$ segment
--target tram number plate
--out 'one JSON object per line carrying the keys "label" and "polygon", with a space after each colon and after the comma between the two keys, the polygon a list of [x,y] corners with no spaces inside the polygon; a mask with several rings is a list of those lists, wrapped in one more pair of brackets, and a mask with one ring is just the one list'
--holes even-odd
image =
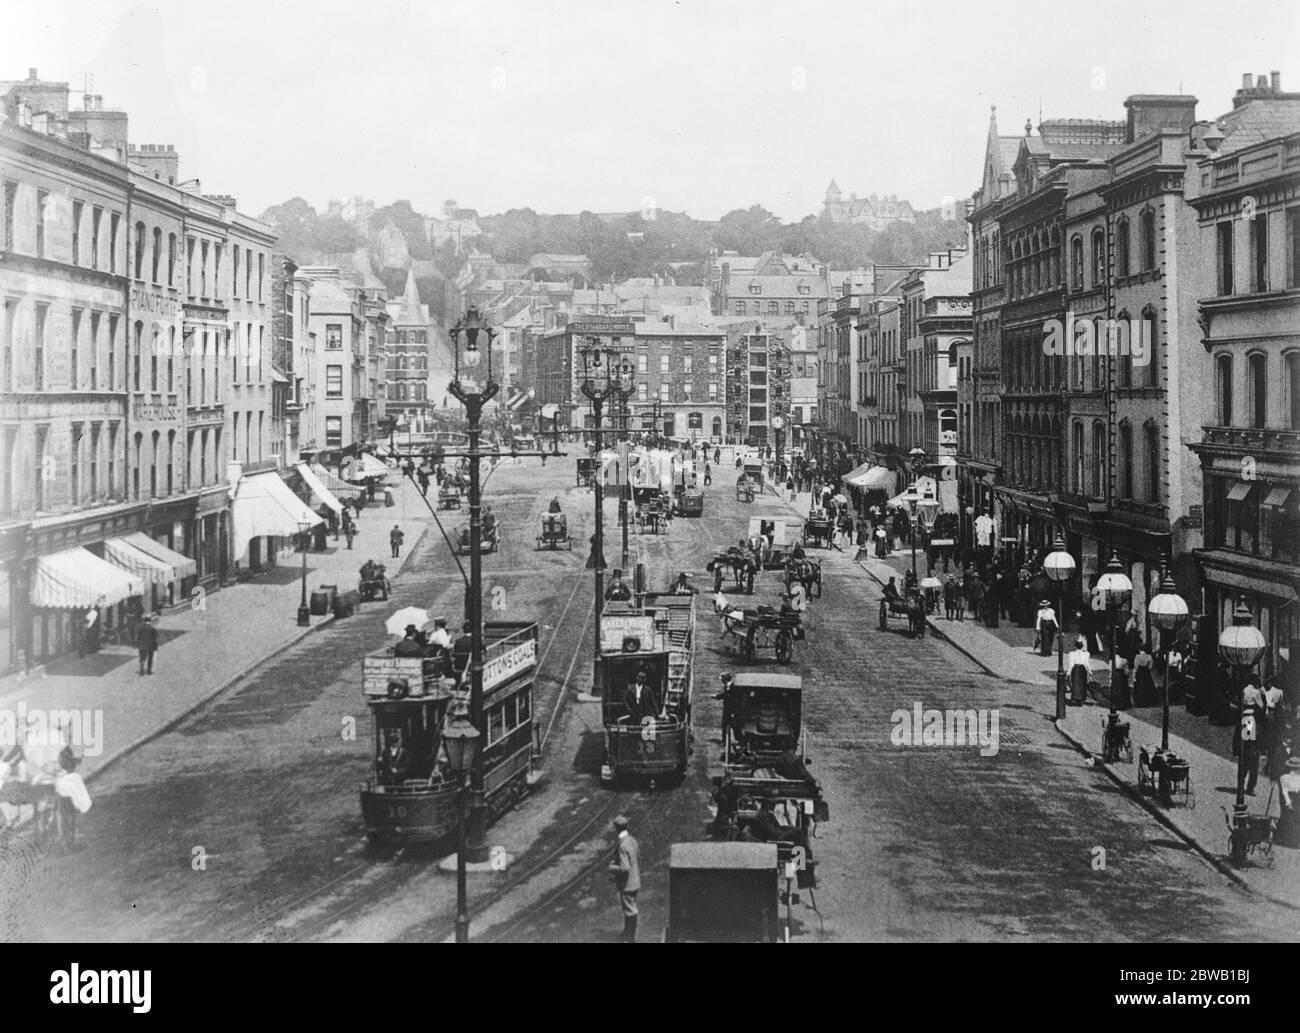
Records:
{"label": "tram number plate", "polygon": [[390,804],[387,808],[387,816],[394,819],[399,818],[403,819],[407,817],[407,807],[404,805],[396,805]]}

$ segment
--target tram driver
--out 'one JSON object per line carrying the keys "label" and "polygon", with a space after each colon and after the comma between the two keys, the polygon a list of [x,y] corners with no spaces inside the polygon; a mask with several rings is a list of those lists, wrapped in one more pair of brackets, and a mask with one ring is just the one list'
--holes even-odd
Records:
{"label": "tram driver", "polygon": [[391,784],[399,784],[405,779],[410,766],[408,753],[403,743],[401,729],[389,728],[385,735],[385,745],[377,759],[377,766],[381,780]]}

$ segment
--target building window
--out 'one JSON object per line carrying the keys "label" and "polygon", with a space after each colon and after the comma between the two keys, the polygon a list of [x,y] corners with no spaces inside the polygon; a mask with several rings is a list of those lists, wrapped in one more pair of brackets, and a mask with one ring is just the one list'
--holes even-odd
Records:
{"label": "building window", "polygon": [[152,262],[152,282],[156,284],[160,282],[159,278],[162,243],[162,233],[160,228],[155,227],[152,235],[153,239]]}
{"label": "building window", "polygon": [[1076,235],[1071,238],[1070,251],[1070,267],[1071,287],[1075,290],[1082,290],[1084,285],[1083,252],[1082,236]]}
{"label": "building window", "polygon": [[232,248],[232,297],[239,298],[240,248],[236,246]]}
{"label": "building window", "polygon": [[1222,296],[1233,294],[1234,280],[1233,223],[1223,221],[1216,226],[1217,242],[1216,259],[1218,295]]}
{"label": "building window", "polygon": [[1250,231],[1252,286],[1254,292],[1264,292],[1269,290],[1268,231],[1268,214],[1260,213],[1251,220]]}
{"label": "building window", "polygon": [[90,264],[92,269],[99,269],[99,253],[100,233],[103,211],[101,207],[93,207],[91,222],[91,245]]}
{"label": "building window", "polygon": [[1118,441],[1120,476],[1119,494],[1121,498],[1129,499],[1133,497],[1133,454],[1132,429],[1130,424],[1125,420],[1119,425]]}
{"label": "building window", "polygon": [[89,354],[90,362],[89,371],[90,375],[89,380],[90,390],[95,391],[99,390],[98,366],[100,339],[101,313],[92,310],[90,320],[90,341]]}
{"label": "building window", "polygon": [[343,345],[342,340],[342,324],[326,324],[325,350],[342,350]]}
{"label": "building window", "polygon": [[1128,276],[1130,271],[1130,246],[1129,223],[1127,219],[1121,219],[1117,225],[1116,234],[1116,273],[1118,277]]}
{"label": "building window", "polygon": [[342,416],[327,416],[325,420],[325,448],[337,448],[342,446]]}
{"label": "building window", "polygon": [[718,372],[718,354],[709,354],[709,374],[714,377]]}
{"label": "building window", "polygon": [[787,301],[785,304],[785,315],[795,315],[795,305],[794,301]]}
{"label": "building window", "polygon": [[670,358],[668,354],[660,354],[660,374],[668,374],[670,371]]}
{"label": "building window", "polygon": [[693,386],[692,382],[688,380],[683,383],[682,388],[684,400],[689,402],[692,398],[692,390]]}
{"label": "building window", "polygon": [[1142,212],[1140,220],[1142,239],[1143,257],[1143,269],[1150,271],[1156,269],[1156,240],[1155,215],[1153,210],[1148,209]]}
{"label": "building window", "polygon": [[1158,347],[1158,322],[1154,312],[1148,310],[1143,313],[1138,329],[1142,337],[1140,354],[1142,375],[1140,380],[1143,385],[1149,387],[1158,387],[1160,382]]}
{"label": "building window", "polygon": [[92,500],[99,498],[100,492],[98,471],[99,467],[99,447],[101,432],[101,426],[98,422],[92,425],[89,455],[89,486],[90,496]]}
{"label": "building window", "polygon": [[252,286],[251,282],[252,272],[252,253],[251,249],[246,249],[245,254],[246,259],[245,266],[245,299],[252,300]]}
{"label": "building window", "polygon": [[144,257],[146,242],[146,230],[145,225],[142,221],[136,223],[134,242],[134,266],[135,278],[139,280],[143,279]]}
{"label": "building window", "polygon": [[49,210],[51,206],[50,193],[39,189],[37,193],[36,228],[36,256],[40,258],[46,257],[46,244]]}
{"label": "building window", "polygon": [[1082,494],[1085,489],[1085,481],[1086,459],[1084,451],[1084,429],[1082,421],[1077,421],[1073,424],[1071,444],[1073,477],[1071,487],[1077,493]]}
{"label": "building window", "polygon": [[132,359],[132,370],[133,390],[137,392],[142,391],[141,370],[141,356],[143,345],[143,322],[138,320],[135,324],[134,345]]}
{"label": "building window", "polygon": [[1215,361],[1215,381],[1214,385],[1215,401],[1215,414],[1218,425],[1224,427],[1233,426],[1232,385],[1233,362],[1231,354],[1220,354]]}
{"label": "building window", "polygon": [[81,222],[83,217],[84,207],[83,202],[74,202],[72,208],[72,263],[79,266],[82,260],[81,251]]}
{"label": "building window", "polygon": [[767,311],[769,316],[778,316],[780,313],[780,303],[774,300],[768,302]]}
{"label": "building window", "polygon": [[1149,420],[1144,424],[1145,454],[1147,470],[1147,502],[1158,503],[1160,499],[1162,464],[1159,429],[1154,420]]}
{"label": "building window", "polygon": [[342,365],[327,365],[326,370],[326,398],[339,399],[343,397]]}
{"label": "building window", "polygon": [[258,301],[264,301],[264,286],[265,272],[264,267],[265,257],[264,253],[258,253]]}
{"label": "building window", "polygon": [[39,392],[45,389],[45,342],[49,305],[39,304],[35,308],[36,321],[35,326],[34,389]]}
{"label": "building window", "polygon": [[1118,352],[1116,361],[1117,387],[1122,388],[1129,388],[1133,386],[1132,372],[1133,368],[1130,318],[1127,312],[1121,312],[1116,321]]}
{"label": "building window", "polygon": [[159,356],[161,337],[160,331],[155,330],[151,337],[150,374],[150,391],[156,393],[159,389]]}
{"label": "building window", "polygon": [[1295,288],[1300,286],[1300,207],[1294,207],[1286,210],[1286,226],[1287,240],[1286,253],[1288,266],[1287,271],[1287,282],[1288,288]]}
{"label": "building window", "polygon": [[209,241],[205,240],[200,242],[200,297],[206,298],[210,296],[207,289],[208,279]]}
{"label": "building window", "polygon": [[116,275],[116,261],[118,250],[118,243],[120,223],[120,215],[117,213],[110,213],[109,266],[109,272]]}
{"label": "building window", "polygon": [[659,388],[659,399],[664,402],[670,401],[669,392],[669,385],[665,384],[661,384]]}
{"label": "building window", "polygon": [[648,385],[643,382],[637,384],[638,402],[644,402],[648,401]]}
{"label": "building window", "polygon": [[79,341],[83,314],[83,310],[74,307],[71,312],[70,355],[69,362],[69,389],[75,391],[79,389],[79,377],[80,355]]}
{"label": "building window", "polygon": [[4,247],[6,251],[14,251],[16,199],[18,184],[12,181],[5,181],[3,189]]}
{"label": "building window", "polygon": [[177,238],[175,233],[170,233],[168,239],[168,252],[167,283],[169,287],[175,287],[175,269],[177,257]]}
{"label": "building window", "polygon": [[683,355],[683,372],[686,374],[692,374],[693,356],[688,353]]}
{"label": "building window", "polygon": [[1263,429],[1266,425],[1267,384],[1266,379],[1266,356],[1261,352],[1252,352],[1248,357],[1248,403],[1250,407],[1250,428]]}
{"label": "building window", "polygon": [[110,314],[108,329],[108,367],[106,385],[106,390],[112,391],[116,390],[116,378],[119,316],[115,314]]}
{"label": "building window", "polygon": [[710,381],[708,385],[708,401],[712,402],[716,402],[718,398],[718,386],[716,382]]}
{"label": "building window", "polygon": [[1106,429],[1104,424],[1099,421],[1094,423],[1092,431],[1092,454],[1091,458],[1092,480],[1092,497],[1097,498],[1103,498],[1105,494],[1107,456],[1108,450]]}
{"label": "building window", "polygon": [[749,286],[749,290],[750,294],[755,295],[761,295],[761,285],[752,282]]}
{"label": "building window", "polygon": [[1300,352],[1292,351],[1284,355],[1284,369],[1285,373],[1284,388],[1287,393],[1287,401],[1285,410],[1288,415],[1288,428],[1294,430],[1300,430]]}

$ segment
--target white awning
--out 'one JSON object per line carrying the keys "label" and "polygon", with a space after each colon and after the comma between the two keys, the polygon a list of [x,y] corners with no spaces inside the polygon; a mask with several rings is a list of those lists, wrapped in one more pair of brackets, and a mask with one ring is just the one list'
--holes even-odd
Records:
{"label": "white awning", "polygon": [[197,564],[195,560],[181,554],[141,532],[135,532],[123,536],[124,540],[143,552],[162,562],[172,568],[172,581],[197,575]]}
{"label": "white awning", "polygon": [[363,485],[356,485],[348,483],[322,465],[314,464],[308,467],[317,477],[336,497],[354,498],[365,490]]}
{"label": "white awning", "polygon": [[858,467],[842,478],[844,484],[866,490],[879,490],[889,492],[895,485],[895,473],[882,466],[865,463]]}
{"label": "white awning", "polygon": [[240,478],[232,506],[233,539],[237,555],[242,556],[248,551],[248,544],[252,538],[267,536],[291,537],[300,533],[304,524],[310,527],[323,523],[323,519],[292,493],[277,473],[269,472]]}
{"label": "white awning", "polygon": [[123,538],[109,538],[104,541],[105,558],[113,564],[148,583],[164,585],[174,580],[173,570],[170,565],[162,562]]}
{"label": "white awning", "polygon": [[143,594],[145,584],[141,579],[98,557],[84,548],[74,548],[38,558],[30,594],[31,604],[38,607],[55,608],[87,607],[98,604],[108,606],[114,605],[130,597]]}
{"label": "white awning", "polygon": [[389,469],[384,463],[367,453],[361,453],[356,457],[357,461],[354,467],[359,476],[372,477],[387,476]]}
{"label": "white awning", "polygon": [[315,497],[328,507],[337,515],[341,516],[342,506],[337,498],[321,481],[306,463],[297,463],[296,469]]}
{"label": "white awning", "polygon": [[[926,496],[927,492],[936,499],[940,498],[934,478],[927,476],[917,477],[915,484],[917,498],[922,499]],[[887,501],[887,506],[907,508],[907,496],[912,489],[910,485],[905,491]]]}

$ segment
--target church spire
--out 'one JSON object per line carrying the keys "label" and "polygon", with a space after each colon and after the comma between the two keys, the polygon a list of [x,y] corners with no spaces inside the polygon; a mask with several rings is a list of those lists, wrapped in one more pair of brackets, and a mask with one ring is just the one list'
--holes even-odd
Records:
{"label": "church spire", "polygon": [[425,323],[413,270],[408,270],[408,275],[398,314],[394,322],[398,326],[421,326]]}

